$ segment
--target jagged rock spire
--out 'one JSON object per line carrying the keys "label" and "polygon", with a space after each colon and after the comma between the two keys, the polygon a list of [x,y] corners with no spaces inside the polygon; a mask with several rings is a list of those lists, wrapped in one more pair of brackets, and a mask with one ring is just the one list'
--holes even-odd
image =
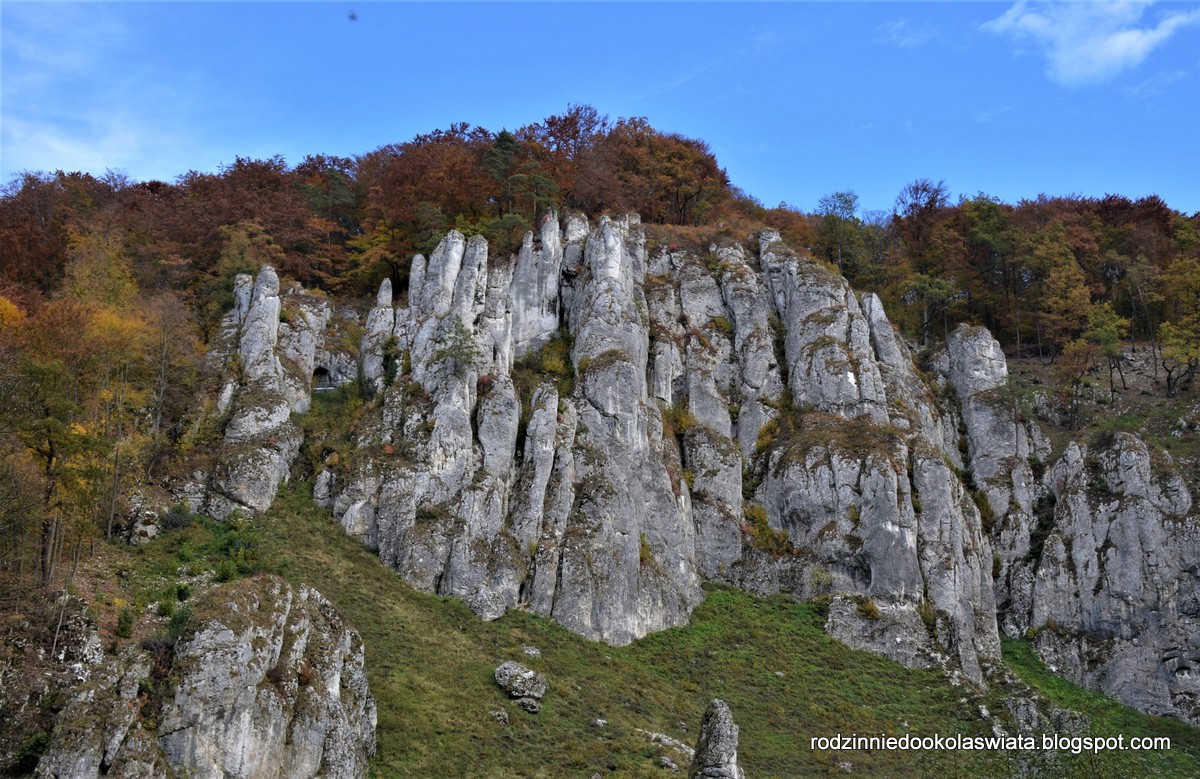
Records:
{"label": "jagged rock spire", "polygon": [[721,699],[713,699],[703,717],[696,749],[689,772],[689,779],[745,779],[744,773],[737,765],[737,750],[739,729],[734,722],[729,706]]}

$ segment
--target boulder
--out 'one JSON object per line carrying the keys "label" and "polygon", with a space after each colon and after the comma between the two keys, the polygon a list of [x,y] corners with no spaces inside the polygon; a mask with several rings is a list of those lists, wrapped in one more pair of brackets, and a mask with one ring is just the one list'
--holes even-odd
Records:
{"label": "boulder", "polygon": [[547,681],[543,675],[513,661],[506,661],[495,669],[495,679],[498,685],[512,698],[528,698],[539,699],[543,698],[547,691]]}

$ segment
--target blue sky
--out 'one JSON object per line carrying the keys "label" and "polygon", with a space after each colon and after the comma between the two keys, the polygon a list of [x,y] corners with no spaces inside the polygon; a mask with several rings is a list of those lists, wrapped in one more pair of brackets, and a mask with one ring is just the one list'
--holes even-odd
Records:
{"label": "blue sky", "polygon": [[169,3],[22,3],[0,3],[0,180],[23,170],[121,170],[136,179],[172,179],[187,170],[213,171],[236,158],[282,155],[293,165],[310,152],[352,156],[458,121],[511,130],[563,110],[571,103],[590,103],[609,116],[646,116],[655,127],[707,140],[734,182],[770,206],[783,201],[810,211],[824,193],[852,189],[865,209],[890,209],[901,187],[917,178],[943,179],[954,195],[985,192],[1011,202],[1043,194],[1158,196],[1184,212],[1200,211],[1200,2],[950,3],[517,3]]}

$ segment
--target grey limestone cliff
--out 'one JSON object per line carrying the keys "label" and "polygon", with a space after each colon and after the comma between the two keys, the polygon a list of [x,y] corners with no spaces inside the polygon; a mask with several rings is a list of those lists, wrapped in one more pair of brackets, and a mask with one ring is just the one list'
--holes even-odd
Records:
{"label": "grey limestone cliff", "polygon": [[53,730],[48,750],[38,764],[36,775],[48,779],[94,779],[98,777],[197,777],[253,779],[299,778],[348,779],[366,776],[368,761],[375,748],[376,706],[367,685],[362,641],[318,592],[307,588],[294,589],[278,578],[263,576],[219,587],[205,595],[169,658],[169,668],[157,674],[149,652],[130,647],[113,659],[99,659],[70,694]]}
{"label": "grey limestone cliff", "polygon": [[[829,600],[828,633],[911,666],[939,666],[981,684],[999,655],[999,635],[1036,635],[1039,652],[1071,677],[1148,710],[1195,719],[1196,526],[1187,489],[1164,460],[1133,438],[1098,451],[1071,449],[1055,465],[1047,436],[1017,407],[1000,346],[985,329],[962,326],[917,362],[874,294],[857,294],[839,274],[787,247],[775,231],[741,238],[718,234],[695,248],[655,244],[637,220],[547,215],[512,257],[491,256],[485,239],[451,231],[429,255],[414,258],[405,295],[385,280],[367,317],[360,347],[361,380],[372,394],[350,458],[329,461],[316,475],[315,499],[332,510],[336,521],[418,589],[460,597],[485,620],[520,606],[550,617],[584,636],[619,644],[686,621],[707,580],[729,581],[751,591]],[[346,365],[330,348],[328,303],[310,301],[279,323],[279,283],[266,268],[255,283],[243,276],[225,330],[236,365],[222,396],[224,443],[206,495],[213,513],[261,510],[272,498],[300,441],[290,414],[304,412],[310,380],[323,363]],[[1111,485],[1105,497],[1076,485],[1100,482]]]}
{"label": "grey limestone cliff", "polygon": [[1080,447],[1073,443],[1047,476],[1050,501],[1041,520],[1041,552],[1031,586],[1029,620],[1038,652],[1055,671],[1084,686],[1104,692],[1143,711],[1174,716],[1200,725],[1200,526],[1190,514],[1193,499],[1163,453],[1154,452],[1138,437],[1119,432],[1107,446]]}
{"label": "grey limestone cliff", "polygon": [[344,349],[338,349],[331,305],[323,298],[310,296],[297,287],[283,292],[275,270],[265,265],[255,279],[243,274],[235,279],[234,308],[224,317],[213,353],[223,380],[215,411],[222,437],[211,471],[198,473],[184,494],[193,509],[224,519],[236,511],[249,517],[270,507],[281,485],[288,480],[292,463],[302,443],[302,434],[291,415],[309,410],[312,390],[357,379],[357,365]]}
{"label": "grey limestone cliff", "polygon": [[[370,314],[362,348],[365,378],[381,391],[355,470],[322,476],[322,496],[346,531],[379,549],[381,558],[417,587],[462,598],[486,619],[522,604],[592,638],[619,643],[683,622],[700,599],[702,578],[728,579],[758,590],[813,595],[812,580],[831,593],[876,599],[888,607],[871,626],[848,627],[837,634],[917,664],[948,663],[981,681],[983,664],[999,655],[989,575],[992,557],[975,505],[945,461],[946,423],[874,295],[857,296],[841,278],[786,248],[773,232],[747,244],[725,239],[707,254],[651,247],[635,218],[595,223],[548,218],[513,258],[490,258],[484,241],[451,232],[430,256],[414,259],[406,306],[396,308],[386,281]],[[533,383],[518,368],[553,342],[569,344],[568,382]],[[770,529],[787,537],[787,554],[764,553],[746,518],[750,506],[761,506]],[[809,427],[832,431],[817,443],[802,431]],[[898,637],[918,643],[918,652],[897,651]]]}
{"label": "grey limestone cliff", "polygon": [[1052,669],[1080,685],[1109,694],[1143,711],[1174,716],[1195,724],[1200,723],[1200,690],[1196,668],[1200,658],[1200,531],[1190,494],[1169,456],[1129,433],[1093,437],[1089,444],[1069,443],[1064,453],[1051,463],[1049,440],[1009,396],[1007,367],[998,343],[984,329],[961,326],[952,335],[936,366],[955,393],[947,414],[961,423],[964,460],[993,519],[991,534],[995,555],[995,589],[1001,628],[1012,637],[1033,636],[1035,648]]}

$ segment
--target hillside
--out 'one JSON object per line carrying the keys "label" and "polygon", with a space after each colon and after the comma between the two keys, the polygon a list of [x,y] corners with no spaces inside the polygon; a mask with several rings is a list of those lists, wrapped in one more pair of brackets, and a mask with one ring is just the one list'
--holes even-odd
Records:
{"label": "hillside", "polygon": [[[1195,717],[1180,641],[1195,617],[1186,598],[1154,588],[1153,581],[1189,582],[1191,494],[1164,442],[1189,474],[1191,428],[1144,426],[1140,438],[1100,422],[1110,398],[1085,381],[1073,401],[1045,389],[1041,360],[1008,367],[1000,346],[983,328],[960,327],[915,361],[873,294],[857,294],[829,268],[793,252],[773,233],[710,244],[708,253],[651,242],[635,220],[546,222],[507,262],[489,262],[487,242],[451,231],[428,258],[418,256],[399,302],[386,280],[365,318],[264,268],[239,277],[207,358],[209,395],[190,434],[187,456],[143,498],[129,538],[141,546],[79,549],[71,583],[85,598],[56,607],[70,630],[27,641],[39,607],[50,623],[56,608],[25,589],[33,621],[16,613],[7,646],[63,641],[64,666],[42,670],[36,653],[9,653],[9,679],[73,673],[68,658],[104,647],[116,674],[136,674],[140,656],[157,669],[128,690],[135,713],[115,742],[121,760],[189,765],[160,727],[193,695],[211,699],[210,682],[181,684],[214,636],[242,631],[251,652],[261,645],[241,603],[327,596],[346,619],[350,647],[362,637],[372,697],[362,710],[377,713],[375,775],[555,775],[580,769],[653,776],[671,756],[638,729],[692,742],[708,699],[725,699],[743,730],[741,765],[761,776],[802,772],[970,770],[976,776],[1042,770],[1073,776],[1096,769],[1186,776],[1195,756],[1193,727],[1136,714],[1047,675],[1039,654],[1068,676],[1146,710]],[[1175,748],[1164,754],[1059,755],[832,753],[802,748],[813,737],[842,733],[1063,733],[1169,733]],[[330,667],[342,680],[362,672],[306,650],[286,665],[260,660],[253,729],[222,749],[247,755],[258,730],[317,728],[339,743],[362,722],[318,697],[315,722],[301,705]],[[24,693],[36,712],[6,742],[10,766],[62,765],[74,739],[99,739],[108,727],[46,733],[64,699],[35,685]],[[491,674],[503,659],[525,660],[549,678],[552,691],[535,717],[504,701]],[[1137,414],[1146,386],[1145,366],[1132,363],[1126,409]],[[1189,414],[1186,397],[1175,397],[1159,415]],[[73,688],[65,710],[96,703]],[[1147,606],[1141,614],[1122,611],[1131,594]],[[262,576],[273,571],[293,580],[293,591]],[[147,753],[137,733],[160,734]],[[1046,691],[1039,703],[1017,678]]]}
{"label": "hillside", "polygon": [[[710,588],[688,626],[659,633],[621,649],[585,641],[544,618],[516,611],[492,623],[479,622],[459,601],[417,593],[341,532],[299,486],[286,490],[250,536],[254,569],[281,570],[289,580],[322,590],[364,637],[368,674],[379,708],[378,751],[372,762],[372,776],[537,777],[608,775],[662,777],[661,756],[686,764],[677,751],[651,741],[637,730],[664,733],[693,747],[705,701],[714,696],[728,700],[741,730],[739,763],[751,777],[846,775],[874,776],[939,774],[1008,777],[1026,763],[1054,776],[1191,776],[1200,765],[1200,738],[1196,730],[1166,719],[1149,717],[1074,687],[1047,673],[1023,643],[1006,646],[1005,661],[1013,670],[1012,681],[985,694],[949,682],[938,672],[909,670],[871,654],[852,650],[825,635],[820,607],[783,597],[762,600],[727,587]],[[169,629],[160,603],[170,603],[184,581],[197,599],[232,557],[218,528],[199,519],[140,548],[104,547],[81,565],[75,586],[89,598],[105,646],[129,646]],[[1090,724],[1080,734],[1169,737],[1170,752],[1107,752],[1098,757],[936,752],[813,752],[809,739],[837,733],[991,734],[993,726],[1013,727],[1004,702],[1031,695],[1027,684],[1048,703],[1080,712]],[[547,675],[551,688],[538,715],[525,714],[502,695],[491,678],[496,664],[514,657]],[[117,634],[118,616],[126,607],[138,614],[128,638]],[[532,659],[522,651],[529,645],[542,651]],[[495,719],[496,710],[509,715],[504,726]]]}

